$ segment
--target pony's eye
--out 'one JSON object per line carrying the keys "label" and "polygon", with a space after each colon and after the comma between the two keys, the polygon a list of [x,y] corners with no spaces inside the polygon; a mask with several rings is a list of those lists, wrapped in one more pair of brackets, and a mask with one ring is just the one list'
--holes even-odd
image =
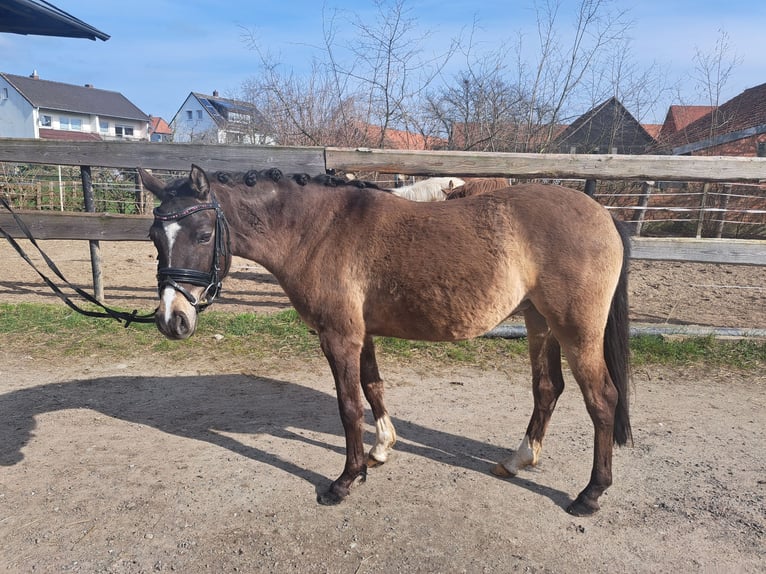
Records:
{"label": "pony's eye", "polygon": [[197,237],[197,243],[200,244],[208,243],[211,239],[212,235],[212,232],[202,232],[204,233],[200,233]]}

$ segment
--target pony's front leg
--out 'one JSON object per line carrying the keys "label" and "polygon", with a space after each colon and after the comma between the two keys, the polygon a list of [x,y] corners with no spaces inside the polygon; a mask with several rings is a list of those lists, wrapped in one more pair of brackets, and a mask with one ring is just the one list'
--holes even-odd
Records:
{"label": "pony's front leg", "polygon": [[558,399],[565,387],[561,367],[561,353],[559,343],[550,332],[546,321],[533,307],[524,312],[528,334],[529,352],[532,366],[534,407],[523,441],[511,457],[498,463],[490,472],[501,477],[516,476],[520,470],[528,466],[536,466],[539,460],[545,434]]}
{"label": "pony's front leg", "polygon": [[351,487],[357,480],[364,482],[367,470],[363,442],[363,407],[360,386],[360,357],[362,345],[337,334],[324,334],[320,334],[321,347],[329,363],[334,377],[341,420],[344,429],[346,446],[346,460],[343,472],[331,485],[327,492],[318,494],[317,500],[320,504],[329,505],[340,503],[349,493]]}
{"label": "pony's front leg", "polygon": [[396,441],[396,432],[383,402],[384,384],[378,370],[373,339],[368,335],[365,339],[361,355],[361,383],[364,394],[371,407],[375,421],[376,435],[376,441],[368,456],[367,465],[373,467],[385,463],[388,459],[389,453]]}

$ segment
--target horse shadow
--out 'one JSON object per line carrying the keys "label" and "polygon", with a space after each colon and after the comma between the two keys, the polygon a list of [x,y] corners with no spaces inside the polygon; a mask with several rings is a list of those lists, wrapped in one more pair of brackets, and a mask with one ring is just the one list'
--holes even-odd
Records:
{"label": "horse shadow", "polygon": [[[335,396],[294,383],[265,377],[232,374],[228,375],[159,377],[147,376],[115,376],[59,382],[13,391],[0,395],[0,466],[13,466],[24,458],[22,450],[32,437],[35,426],[35,416],[66,409],[92,409],[110,417],[151,427],[169,434],[209,443],[309,481],[319,493],[329,486],[330,478],[277,455],[242,443],[222,433],[251,434],[266,433],[278,438],[303,442],[345,455],[344,448],[302,435],[299,430],[343,437]],[[402,440],[396,444],[395,450],[487,475],[490,461],[500,460],[508,455],[508,450],[472,439],[419,425],[410,420],[391,418]],[[562,491],[517,478],[508,482],[550,499],[564,509],[572,500]],[[374,433],[366,432],[365,441],[368,445],[375,441]],[[367,422],[372,421],[369,409],[365,414]]]}

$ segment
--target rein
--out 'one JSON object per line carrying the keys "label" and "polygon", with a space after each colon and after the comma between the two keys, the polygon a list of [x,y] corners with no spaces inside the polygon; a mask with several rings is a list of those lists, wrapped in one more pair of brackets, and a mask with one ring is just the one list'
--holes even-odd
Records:
{"label": "rein", "polygon": [[[214,210],[216,214],[215,242],[212,265],[209,273],[193,269],[170,267],[159,268],[157,273],[158,289],[160,296],[165,287],[170,287],[184,296],[193,307],[199,312],[211,305],[221,292],[223,275],[220,262],[231,253],[229,227],[223,211],[215,197],[211,193],[211,202],[197,204],[173,213],[160,213],[156,207],[153,212],[155,221],[178,221],[198,212],[208,210]],[[180,283],[185,283],[204,287],[204,291],[198,299]]]}
{"label": "rein", "polygon": [[13,217],[17,225],[27,238],[38,251],[48,266],[58,278],[85,300],[101,308],[103,312],[84,309],[75,304],[53,281],[42,272],[38,268],[23,249],[10,234],[0,227],[0,232],[16,251],[24,259],[63,302],[71,309],[85,316],[100,318],[111,318],[124,323],[126,328],[133,322],[142,323],[154,323],[155,312],[139,315],[136,310],[129,313],[108,307],[87,292],[71,284],[64,276],[55,264],[41,248],[24,222],[13,210],[4,197],[0,196],[0,203]]}

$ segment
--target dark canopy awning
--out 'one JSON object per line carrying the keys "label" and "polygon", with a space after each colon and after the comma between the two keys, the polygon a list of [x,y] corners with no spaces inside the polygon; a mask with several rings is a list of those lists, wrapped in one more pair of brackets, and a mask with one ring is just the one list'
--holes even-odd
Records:
{"label": "dark canopy awning", "polygon": [[39,35],[78,38],[99,39],[105,42],[110,36],[83,22],[49,3],[42,0],[0,0],[0,32],[4,32],[28,35]]}

